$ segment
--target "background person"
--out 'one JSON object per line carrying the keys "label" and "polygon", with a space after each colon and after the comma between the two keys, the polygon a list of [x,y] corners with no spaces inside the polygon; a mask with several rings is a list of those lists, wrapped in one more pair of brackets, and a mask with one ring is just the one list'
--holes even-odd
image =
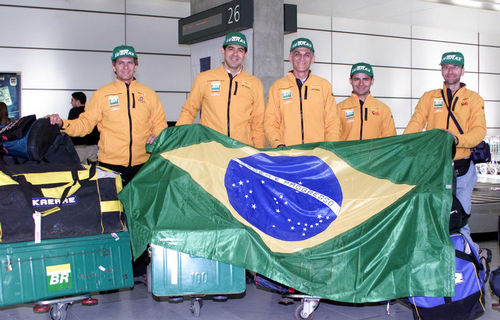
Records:
{"label": "background person", "polygon": [[[97,161],[97,157],[98,149],[97,145],[99,140],[99,132],[95,126],[91,133],[83,137],[70,137],[73,143],[80,159],[83,164],[88,164]],[[68,116],[68,120],[78,119],[79,115],[85,111],[86,95],[82,92],[73,92],[71,102],[72,107],[69,112]]]}
{"label": "background person", "polygon": [[11,120],[8,115],[8,109],[7,105],[3,102],[0,102],[0,125],[2,126],[6,125],[11,122]]}

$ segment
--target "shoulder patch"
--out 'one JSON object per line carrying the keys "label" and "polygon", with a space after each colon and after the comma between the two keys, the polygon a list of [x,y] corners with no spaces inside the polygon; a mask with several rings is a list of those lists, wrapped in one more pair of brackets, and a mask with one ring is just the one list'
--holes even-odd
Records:
{"label": "shoulder patch", "polygon": [[241,80],[241,84],[246,87],[251,88],[251,83],[247,81],[243,80],[242,82]]}

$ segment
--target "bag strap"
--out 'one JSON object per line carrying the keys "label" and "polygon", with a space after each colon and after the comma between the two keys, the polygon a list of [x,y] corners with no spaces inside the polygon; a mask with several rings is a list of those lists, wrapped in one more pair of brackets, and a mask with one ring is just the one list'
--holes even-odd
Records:
{"label": "bag strap", "polygon": [[[35,186],[28,181],[25,176],[21,174],[19,175],[12,174],[6,167],[0,164],[0,169],[18,183],[25,198],[27,202],[34,212],[32,199],[33,191],[35,190],[43,194],[41,187]],[[87,178],[81,180],[79,179],[78,170],[72,168],[71,172],[73,180],[73,182],[66,185],[63,191],[59,200],[59,203],[62,204],[74,186],[78,185],[77,189],[83,184],[87,183],[90,179],[94,177],[96,173],[96,165],[94,162],[89,169],[89,174]],[[41,213],[42,217],[46,216],[55,212],[60,211],[60,206],[56,206],[46,210]]]}
{"label": "bag strap", "polygon": [[[460,133],[461,134],[463,134],[464,133],[461,127],[458,122],[453,113],[444,96],[444,92],[441,88],[441,94],[444,102],[448,110],[449,114],[454,122],[456,126]],[[459,99],[455,99],[455,101],[453,104],[455,105],[458,100]]]}
{"label": "bag strap", "polygon": [[458,235],[463,239],[465,247],[466,246],[468,246],[471,251],[469,254],[466,253],[462,251],[455,249],[455,256],[460,259],[470,262],[474,264],[476,268],[476,270],[483,270],[483,265],[479,263],[473,251],[472,252],[473,248],[472,247],[464,236],[460,233],[455,233]]}

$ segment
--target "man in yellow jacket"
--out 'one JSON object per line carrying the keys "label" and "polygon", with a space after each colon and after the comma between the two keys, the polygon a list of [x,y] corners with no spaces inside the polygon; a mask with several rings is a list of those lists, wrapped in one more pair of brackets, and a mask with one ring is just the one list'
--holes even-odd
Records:
{"label": "man in yellow jacket", "polygon": [[[454,168],[456,176],[456,196],[467,214],[471,214],[471,197],[474,186],[477,180],[477,174],[474,164],[470,159],[470,150],[482,141],[486,134],[486,126],[484,110],[484,100],[475,92],[467,89],[464,83],[459,82],[464,73],[464,56],[459,52],[447,52],[442,55],[441,64],[441,72],[444,79],[443,88],[425,92],[420,99],[404,133],[410,133],[438,128],[446,131],[455,137],[456,153],[454,159]],[[460,231],[470,239],[470,230],[467,224]],[[452,117],[452,113],[458,123],[458,127]]]}
{"label": "man in yellow jacket", "polygon": [[265,106],[263,85],[259,79],[243,70],[243,62],[248,53],[248,47],[245,35],[237,31],[226,35],[221,51],[224,60],[221,66],[201,73],[195,78],[189,95],[182,109],[176,125],[192,124],[198,113],[201,112],[200,123],[243,143],[259,148],[265,148],[265,140],[263,124]]}
{"label": "man in yellow jacket", "polygon": [[338,110],[340,121],[340,141],[371,139],[397,135],[391,111],[387,105],[370,95],[370,89],[374,82],[372,65],[361,62],[352,66],[349,80],[353,90],[352,94],[350,97],[338,104]]}
{"label": "man in yellow jacket", "polygon": [[275,81],[269,90],[264,123],[266,138],[272,148],[308,143],[327,141],[338,141],[340,134],[339,119],[330,81],[312,74],[310,68],[315,59],[313,43],[307,38],[298,38],[292,42],[289,56],[293,69],[284,77]]}
{"label": "man in yellow jacket", "polygon": [[49,115],[52,124],[58,124],[64,132],[71,136],[84,136],[92,131],[96,124],[100,134],[100,139],[98,143],[98,160],[100,165],[121,173],[124,184],[128,183],[150,156],[146,153],[145,145],[153,142],[156,137],[167,125],[164,110],[159,98],[154,90],[136,81],[134,75],[138,65],[138,59],[134,48],[130,46],[119,46],[114,48],[111,58],[113,71],[116,75],[116,80],[95,91],[85,110],[76,120],[62,120],[58,114]]}

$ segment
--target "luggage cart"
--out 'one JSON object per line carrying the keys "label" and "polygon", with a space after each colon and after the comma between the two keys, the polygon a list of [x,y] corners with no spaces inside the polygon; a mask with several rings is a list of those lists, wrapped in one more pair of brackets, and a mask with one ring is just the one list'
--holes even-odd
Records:
{"label": "luggage cart", "polygon": [[66,318],[68,306],[77,301],[87,305],[96,304],[98,300],[92,299],[89,293],[132,287],[133,281],[129,232],[124,232],[82,237],[43,240],[38,244],[27,242],[0,244],[0,307],[24,303],[35,302],[34,312],[49,312],[51,319],[62,320]]}
{"label": "luggage cart", "polygon": [[476,164],[476,169],[479,174],[484,176],[488,175],[489,176],[493,176],[500,175],[500,136],[496,135],[491,136],[486,136],[484,140],[490,145],[491,160],[487,163]]}
{"label": "luggage cart", "polygon": [[314,311],[318,308],[321,298],[316,296],[313,296],[298,292],[294,289],[287,286],[283,285],[278,282],[265,277],[257,273],[254,278],[255,284],[258,288],[262,288],[281,294],[281,298],[279,303],[285,305],[289,305],[294,304],[294,300],[300,299],[301,303],[297,307],[294,314],[296,320],[312,320]]}
{"label": "luggage cart", "polygon": [[183,253],[170,249],[155,245],[151,245],[151,263],[148,267],[147,277],[148,289],[155,297],[168,297],[170,302],[178,302],[184,300],[184,297],[189,297],[191,301],[190,311],[195,317],[199,316],[204,297],[210,297],[216,301],[223,301],[227,300],[227,295],[231,295],[243,293],[246,289],[245,269],[217,261],[198,257]]}

